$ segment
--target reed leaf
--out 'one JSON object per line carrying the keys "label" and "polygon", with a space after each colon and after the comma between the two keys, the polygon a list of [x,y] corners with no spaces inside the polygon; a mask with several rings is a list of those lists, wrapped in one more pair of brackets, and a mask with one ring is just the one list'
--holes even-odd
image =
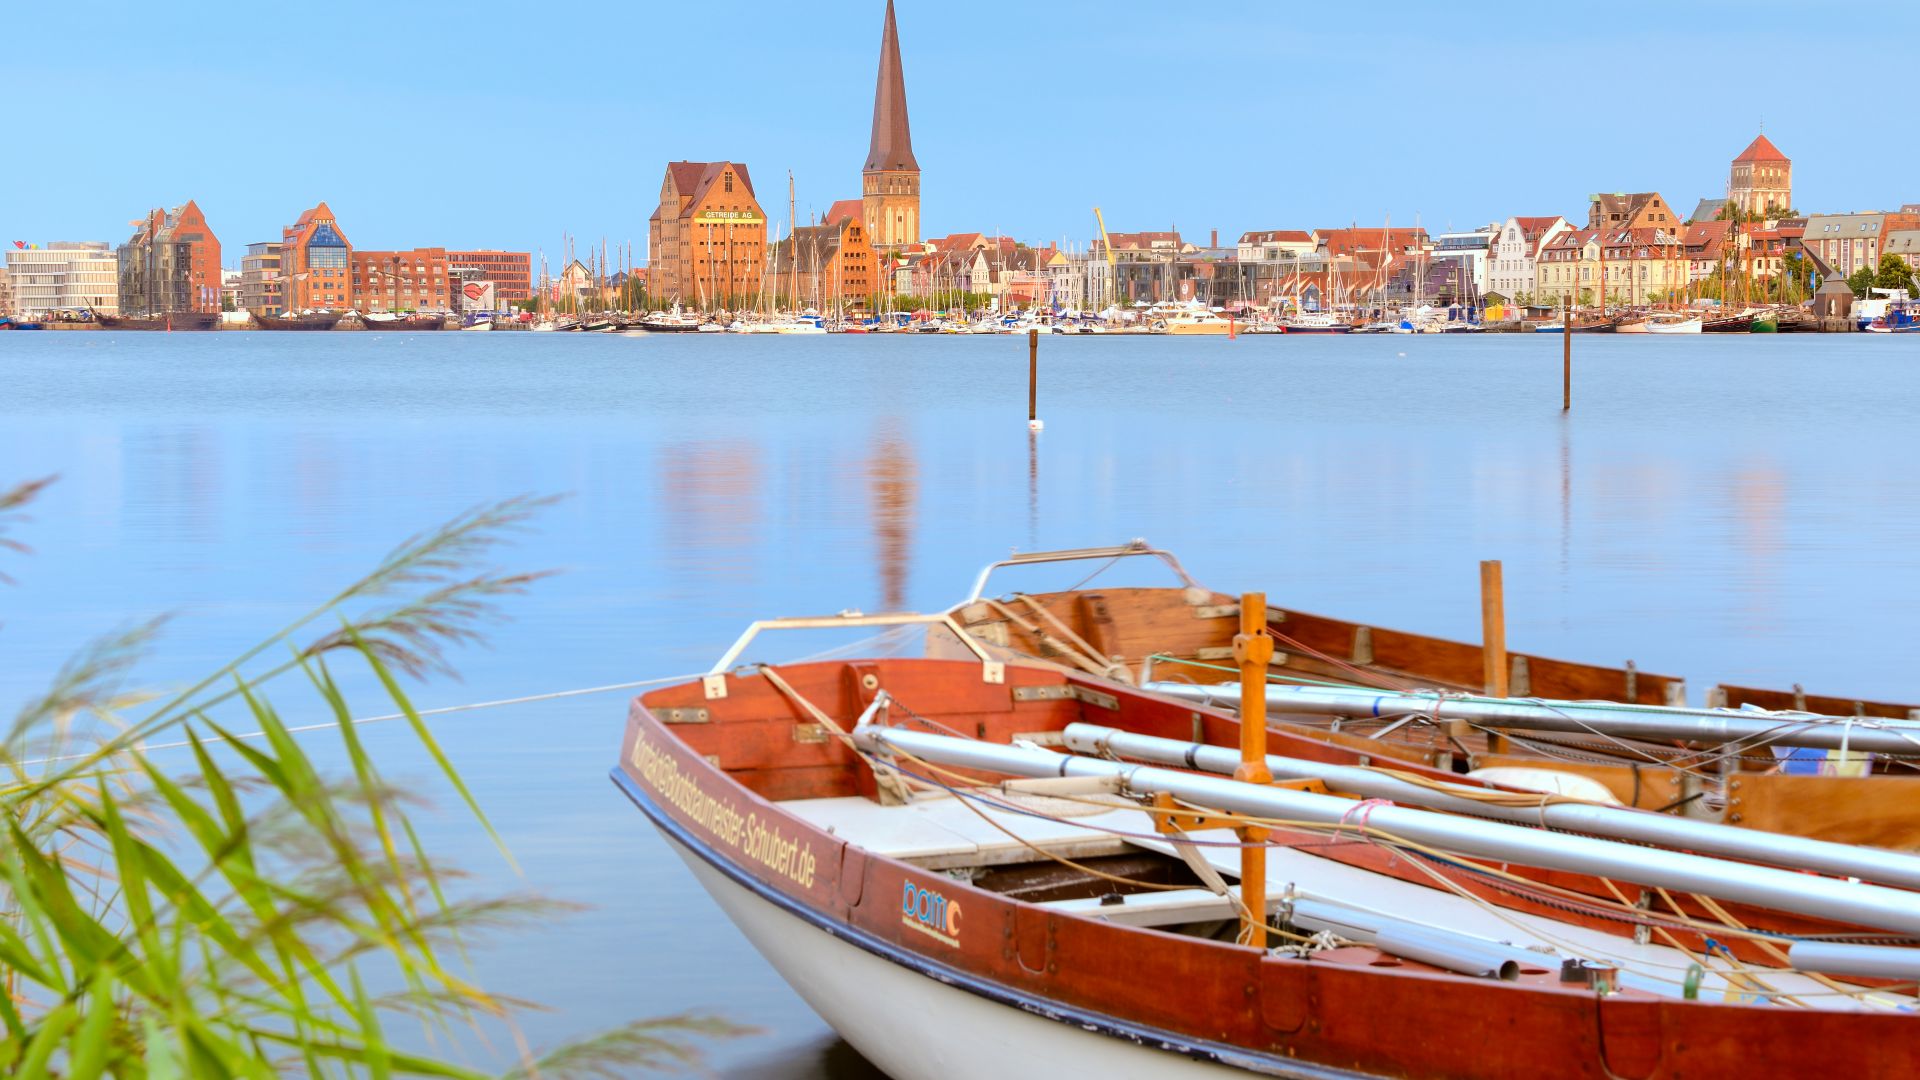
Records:
{"label": "reed leaf", "polygon": [[[105,1076],[158,1080],[182,1077],[478,1077],[486,1074],[458,1061],[466,1037],[486,1044],[488,1024],[508,1024],[528,1003],[490,993],[465,972],[468,935],[506,933],[553,918],[570,907],[540,896],[450,896],[445,884],[458,872],[431,859],[410,816],[416,801],[386,782],[375,756],[360,736],[329,661],[350,657],[405,719],[412,738],[511,867],[512,855],[398,678],[450,672],[448,652],[478,642],[502,599],[522,593],[541,576],[473,568],[551,500],[516,499],[471,510],[398,546],[370,573],[191,684],[163,696],[123,689],[164,629],[157,619],[104,636],[74,658],[13,718],[0,741],[0,969],[0,1075],[88,1080]],[[523,1049],[512,1077],[598,1077],[697,1064],[699,1043],[745,1031],[707,1016],[644,1021],[537,1055]],[[295,671],[337,726],[351,778],[331,780],[267,697],[276,680]],[[8,533],[47,480],[0,490],[0,550],[25,551]],[[431,1052],[394,1041],[392,1019],[422,1024]],[[145,746],[156,734],[183,732],[185,752],[165,759]],[[339,625],[301,645],[294,637],[324,615]]]}

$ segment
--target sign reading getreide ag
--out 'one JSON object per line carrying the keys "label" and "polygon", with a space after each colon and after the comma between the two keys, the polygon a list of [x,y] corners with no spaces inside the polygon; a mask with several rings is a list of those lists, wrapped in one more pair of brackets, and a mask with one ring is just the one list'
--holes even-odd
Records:
{"label": "sign reading getreide ag", "polygon": [[695,215],[693,219],[694,223],[725,224],[762,224],[764,219],[751,210],[708,210]]}

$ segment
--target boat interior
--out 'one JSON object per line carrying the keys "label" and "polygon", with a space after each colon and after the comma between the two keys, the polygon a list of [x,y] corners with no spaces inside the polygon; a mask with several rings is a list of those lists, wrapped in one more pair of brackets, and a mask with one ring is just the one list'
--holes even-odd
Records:
{"label": "boat interior", "polygon": [[[1769,747],[1707,748],[1668,741],[1627,740],[1578,732],[1516,731],[1408,715],[1357,718],[1277,714],[1272,719],[1355,751],[1470,775],[1552,771],[1574,790],[1592,793],[1596,785],[1621,804],[1762,829],[1906,849],[1920,848],[1920,750],[1913,756],[1858,753],[1791,754]],[[1233,642],[1240,614],[1238,598],[1203,588],[1167,553],[1137,545],[1098,553],[1162,556],[1183,582],[1179,587],[1078,588],[1066,591],[984,595],[988,575],[1000,565],[1084,556],[1077,552],[1035,553],[987,568],[970,598],[948,612],[961,631],[1001,659],[1039,662],[1129,686],[1164,680],[1209,685],[1235,681]],[[1276,643],[1267,678],[1276,685],[1476,694],[1486,691],[1486,655],[1481,645],[1349,621],[1268,604],[1265,628]],[[1631,660],[1612,668],[1509,650],[1505,698],[1686,706],[1686,683],[1679,677],[1640,670]],[[1708,690],[1707,707],[1910,720],[1920,711],[1907,706],[1720,684]],[[964,657],[971,646],[943,626],[929,632],[928,655]],[[1836,777],[1887,782],[1836,784]]]}
{"label": "boat interior", "polygon": [[[1542,988],[1598,985],[1622,994],[1837,1010],[1913,1009],[1913,985],[1793,970],[1783,947],[1787,935],[1862,931],[1817,917],[1564,870],[1542,869],[1402,843],[1368,824],[1379,803],[1311,781],[1277,785],[1352,801],[1333,825],[1235,816],[1188,801],[1146,797],[1108,776],[1018,776],[957,763],[968,748],[989,747],[1096,763],[1114,759],[1067,748],[1067,730],[1120,730],[1192,746],[1233,747],[1241,735],[1234,715],[1113,684],[1109,673],[987,659],[907,658],[728,668],[739,647],[705,681],[653,691],[634,703],[739,786],[874,857],[896,860],[1059,914],[1215,944],[1253,943],[1243,896],[1264,894],[1266,946],[1276,956],[1397,973],[1489,978]],[[1159,628],[1150,647],[1212,664],[1232,616],[1221,596],[1182,597],[1174,608],[1153,594],[1032,598],[1018,620],[988,605],[1010,630],[1046,626],[1028,646],[1060,641],[1133,669],[1151,659],[1146,645],[1098,631],[1100,607],[1140,601]],[[1377,752],[1279,724],[1268,733],[1270,754],[1372,769],[1381,767]],[[932,735],[963,753],[946,764],[914,752],[862,749],[860,737],[880,732]],[[1397,756],[1387,759],[1397,777],[1502,791],[1425,762]],[[1353,635],[1330,621],[1276,611],[1268,621],[1321,648],[1329,634]],[[1249,893],[1241,878],[1244,846],[1265,847],[1264,888]],[[1389,670],[1412,646],[1403,635],[1377,634],[1373,663]],[[1341,666],[1302,649],[1298,670],[1324,672]],[[1638,695],[1660,700],[1670,679],[1643,675]],[[1567,664],[1565,679],[1612,677]],[[1080,622],[1070,638],[1053,622],[1071,617]],[[966,624],[970,633],[989,626],[985,615]]]}

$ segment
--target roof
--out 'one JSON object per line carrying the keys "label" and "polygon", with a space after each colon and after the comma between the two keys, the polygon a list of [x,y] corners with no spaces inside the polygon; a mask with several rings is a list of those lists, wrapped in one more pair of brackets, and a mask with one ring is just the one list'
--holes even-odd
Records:
{"label": "roof", "polygon": [[1560,234],[1544,246],[1542,250],[1553,249],[1581,248],[1598,237],[1602,231],[1588,228],[1571,230]]}
{"label": "roof", "polygon": [[1428,236],[1423,228],[1357,228],[1316,230],[1323,246],[1329,254],[1340,255],[1363,251],[1402,250],[1425,242]]}
{"label": "roof", "polygon": [[1724,208],[1728,200],[1724,198],[1709,198],[1700,199],[1689,218],[1693,222],[1714,220]]}
{"label": "roof", "polygon": [[1301,230],[1264,230],[1244,233],[1240,239],[1240,243],[1309,243],[1313,240],[1309,232]]}
{"label": "roof", "polygon": [[[749,172],[745,164],[728,161],[705,162],[668,162],[667,171],[676,192],[683,201],[678,209],[682,212],[701,201],[711,187],[721,179],[730,167],[744,189],[746,199],[757,202]],[[651,218],[657,219],[660,213],[657,208]]]}
{"label": "roof", "polygon": [[887,2],[876,85],[870,151],[863,171],[920,171],[912,150],[903,69],[899,49],[893,0]]}
{"label": "roof", "polygon": [[1522,231],[1523,236],[1529,239],[1534,239],[1552,227],[1555,223],[1564,220],[1559,214],[1551,216],[1518,216],[1513,219]]}
{"label": "roof", "polygon": [[1790,160],[1761,133],[1748,146],[1741,154],[1734,159],[1734,163],[1749,162],[1789,162]]}
{"label": "roof", "polygon": [[829,208],[823,220],[824,224],[833,224],[848,219],[863,220],[864,212],[864,205],[862,199],[842,199],[834,202]]}

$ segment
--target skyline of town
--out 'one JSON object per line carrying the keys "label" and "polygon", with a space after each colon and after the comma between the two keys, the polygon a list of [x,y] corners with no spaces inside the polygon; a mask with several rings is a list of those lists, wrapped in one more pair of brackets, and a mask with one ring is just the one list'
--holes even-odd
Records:
{"label": "skyline of town", "polygon": [[[1094,204],[1105,208],[1110,228],[1227,235],[1278,227],[1320,228],[1420,221],[1431,233],[1471,227],[1518,213],[1576,216],[1592,191],[1663,190],[1682,206],[1719,193],[1728,153],[1762,130],[1802,160],[1803,209],[1893,209],[1920,196],[1906,189],[1914,148],[1859,138],[1807,93],[1764,93],[1709,109],[1686,107],[1685,79],[1674,79],[1673,117],[1620,136],[1603,127],[1612,81],[1645,75],[1642,60],[1608,53],[1609,32],[1576,34],[1554,13],[1531,14],[1523,29],[1490,17],[1468,30],[1432,19],[1367,30],[1306,12],[1284,25],[1253,4],[1190,13],[1149,35],[1117,32],[1135,18],[1027,12],[1016,24],[1041,36],[1060,31],[1065,56],[1030,65],[1021,46],[963,40],[944,11],[908,2],[899,15],[921,157],[928,172],[926,233],[978,230],[1044,243],[1089,241]],[[189,155],[172,135],[136,125],[115,132],[116,144],[144,162],[140,170],[98,170],[66,185],[48,185],[24,169],[0,177],[0,239],[118,239],[121,222],[151,206],[197,200],[232,249],[275,237],[300,209],[325,199],[376,249],[425,242],[554,253],[563,234],[642,249],[660,161],[730,159],[750,163],[765,183],[793,169],[801,225],[849,194],[843,162],[861,153],[879,4],[860,0],[822,10],[823,29],[796,66],[790,46],[749,35],[729,38],[731,80],[687,82],[689,57],[650,49],[643,65],[581,62],[567,72],[589,103],[577,110],[530,107],[551,95],[466,79],[419,116],[390,106],[427,92],[425,71],[390,69],[391,47],[362,35],[345,42],[338,56],[340,105],[354,136],[319,153],[262,159],[261,148],[315,124],[243,125]],[[1542,71],[1533,45],[1567,40],[1608,56],[1592,87],[1541,113],[1541,95],[1509,94],[1492,110],[1467,93],[1455,109],[1437,77],[1462,45],[1480,71],[1522,81]],[[224,74],[263,88],[289,77],[257,52],[283,25],[268,15],[214,20],[190,84]],[[154,64],[181,43],[178,27],[111,25],[87,45],[88,62]],[[1279,73],[1247,72],[1209,31],[1242,26],[1283,60]],[[12,59],[26,81],[72,80],[73,56]],[[41,133],[51,152],[95,145],[96,132],[79,122]],[[1147,93],[1145,77],[1166,54],[1180,59],[1172,94]],[[1751,26],[1715,29],[1719,49],[1761,48]],[[714,17],[765,18],[765,6],[722,0]],[[768,104],[768,79],[786,62],[790,104]],[[502,47],[489,36],[463,47],[462,57],[484,61]],[[538,22],[520,30],[529,48],[560,41]],[[1090,106],[1107,82],[1120,89],[1114,108]],[[1820,44],[1829,27],[1795,30],[1800,46]],[[89,87],[73,86],[75,116],[92,109]],[[1209,92],[1194,82],[1194,67],[1226,81]],[[377,69],[389,105],[383,114],[373,80],[353,77]],[[1407,116],[1407,101],[1428,102],[1434,116]],[[1364,102],[1398,98],[1403,108],[1382,113]],[[1198,175],[1189,163],[1211,158],[1228,164]],[[1655,9],[1614,8],[1622,24]],[[1643,100],[1666,103],[1658,77]],[[638,18],[609,9],[612,26]]]}

